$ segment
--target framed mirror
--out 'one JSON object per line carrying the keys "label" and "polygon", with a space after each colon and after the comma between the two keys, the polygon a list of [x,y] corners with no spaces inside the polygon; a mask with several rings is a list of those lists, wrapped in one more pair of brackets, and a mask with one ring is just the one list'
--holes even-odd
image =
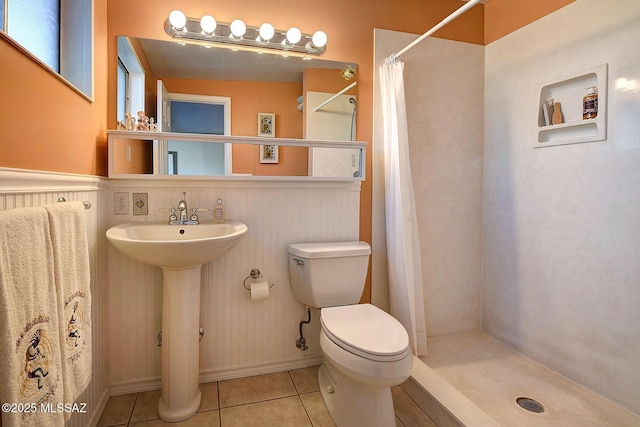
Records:
{"label": "framed mirror", "polygon": [[[119,84],[119,121],[125,112],[136,114],[138,108],[154,118],[161,130],[174,132],[170,123],[172,117],[170,103],[162,100],[187,95],[229,98],[230,109],[227,135],[255,137],[259,135],[257,123],[260,114],[267,114],[275,118],[274,137],[301,139],[307,138],[346,141],[355,140],[355,111],[357,91],[355,75],[358,66],[353,63],[330,61],[317,58],[305,58],[275,54],[268,54],[224,48],[121,36],[118,40],[119,64],[134,62],[132,82],[123,78]],[[227,174],[297,176],[314,176],[314,157],[319,161],[312,148],[284,146],[278,148],[278,162],[261,162],[261,150],[259,146],[233,144]],[[183,152],[190,144],[184,144],[180,150],[170,148],[171,156],[178,159],[178,174],[191,168],[180,163],[194,155]],[[350,81],[344,78],[344,70],[354,70]],[[320,111],[313,109],[333,97]],[[142,81],[136,79],[141,73],[144,77]],[[349,85],[349,90],[337,95]],[[162,81],[163,89],[155,84]],[[350,156],[343,163],[351,163]],[[190,132],[183,126],[181,132]]]}

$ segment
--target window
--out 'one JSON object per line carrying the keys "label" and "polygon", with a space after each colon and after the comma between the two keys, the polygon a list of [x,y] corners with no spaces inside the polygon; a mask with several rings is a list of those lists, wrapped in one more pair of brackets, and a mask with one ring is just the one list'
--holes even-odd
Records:
{"label": "window", "polygon": [[86,97],[91,98],[93,93],[93,63],[92,59],[93,37],[92,31],[93,7],[93,0],[0,0],[0,28],[9,38],[11,42],[18,45],[38,62],[45,66]]}
{"label": "window", "polygon": [[60,72],[60,0],[39,0],[27,2],[23,0],[8,0],[7,9],[7,34],[19,43],[56,72]]}
{"label": "window", "polygon": [[124,120],[125,114],[128,110],[127,109],[128,91],[129,73],[125,66],[120,58],[118,58],[117,81],[117,120],[120,122]]}
{"label": "window", "polygon": [[126,112],[134,116],[140,111],[145,111],[145,73],[133,46],[127,37],[118,36],[118,61],[117,96],[117,121],[122,121]]}

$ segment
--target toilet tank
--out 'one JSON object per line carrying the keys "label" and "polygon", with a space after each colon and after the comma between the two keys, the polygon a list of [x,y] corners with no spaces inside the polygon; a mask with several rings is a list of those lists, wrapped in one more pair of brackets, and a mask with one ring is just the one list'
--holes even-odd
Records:
{"label": "toilet tank", "polygon": [[318,308],[338,306],[359,303],[365,284],[371,250],[369,243],[354,241],[349,242],[301,243],[292,244],[288,245],[289,259],[289,266],[292,290],[297,300],[309,306]]}

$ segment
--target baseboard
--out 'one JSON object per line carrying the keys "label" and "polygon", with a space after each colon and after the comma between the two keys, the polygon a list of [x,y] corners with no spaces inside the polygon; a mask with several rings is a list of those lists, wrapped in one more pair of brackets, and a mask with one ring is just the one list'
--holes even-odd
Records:
{"label": "baseboard", "polygon": [[[319,365],[322,359],[320,355],[306,358],[254,366],[241,367],[237,368],[220,370],[209,370],[201,371],[199,377],[199,383],[205,383],[266,374],[304,368]],[[110,391],[111,396],[156,390],[161,389],[161,379],[159,376],[111,384]]]}
{"label": "baseboard", "polygon": [[319,365],[322,359],[320,355],[307,358],[273,363],[255,366],[241,367],[233,369],[217,370],[200,371],[200,382],[209,382],[232,379],[272,373],[304,368]]}
{"label": "baseboard", "polygon": [[107,404],[110,397],[109,389],[107,388],[104,392],[100,400],[97,410],[93,413],[89,423],[89,427],[97,427],[97,426]]}

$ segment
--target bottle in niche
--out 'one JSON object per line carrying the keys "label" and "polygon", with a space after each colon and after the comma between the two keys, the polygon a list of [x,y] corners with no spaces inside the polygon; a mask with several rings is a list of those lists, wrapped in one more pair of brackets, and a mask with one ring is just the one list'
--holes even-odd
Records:
{"label": "bottle in niche", "polygon": [[216,223],[224,223],[225,219],[225,209],[222,203],[222,199],[220,198],[218,199],[217,200],[217,204],[215,208],[214,209],[213,222]]}
{"label": "bottle in niche", "polygon": [[554,125],[563,123],[563,116],[560,102],[554,102],[553,106],[552,123]]}
{"label": "bottle in niche", "polygon": [[598,112],[598,95],[596,87],[587,88],[589,91],[587,95],[583,99],[583,118],[584,120],[588,119],[592,119],[596,117]]}

